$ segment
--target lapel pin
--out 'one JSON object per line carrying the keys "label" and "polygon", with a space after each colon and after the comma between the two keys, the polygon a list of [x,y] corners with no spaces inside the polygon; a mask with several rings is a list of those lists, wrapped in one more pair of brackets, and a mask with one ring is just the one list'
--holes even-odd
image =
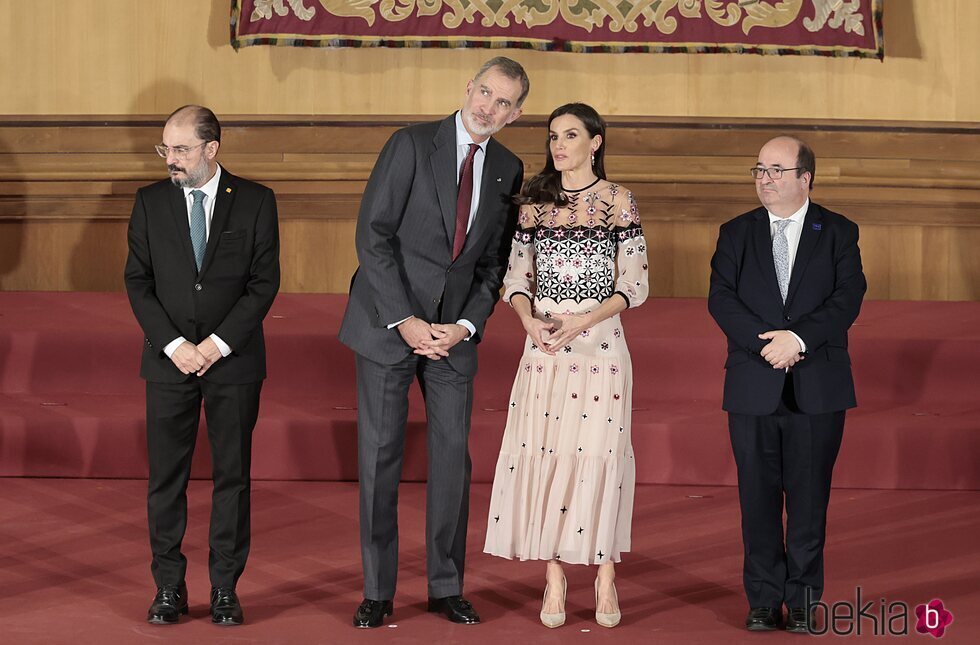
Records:
{"label": "lapel pin", "polygon": [[823,224],[814,222],[813,224],[812,222],[812,229],[816,231],[821,231],[822,229],[822,225]]}
{"label": "lapel pin", "polygon": [[231,193],[232,191],[233,190],[229,187],[226,188],[226,193]]}
{"label": "lapel pin", "polygon": [[501,182],[502,180],[499,176],[496,180],[497,182]]}

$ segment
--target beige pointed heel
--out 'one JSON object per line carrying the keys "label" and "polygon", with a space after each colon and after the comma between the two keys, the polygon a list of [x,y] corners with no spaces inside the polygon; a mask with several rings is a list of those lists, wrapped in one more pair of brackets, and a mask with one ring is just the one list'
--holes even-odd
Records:
{"label": "beige pointed heel", "polygon": [[613,593],[617,609],[614,613],[603,613],[598,611],[598,592],[599,582],[597,577],[594,584],[595,589],[596,607],[595,619],[598,625],[608,628],[612,628],[618,625],[621,620],[621,614],[619,607],[618,594],[613,583]]}
{"label": "beige pointed heel", "polygon": [[[542,610],[540,613],[540,620],[543,625],[549,628],[556,628],[562,626],[566,620],[566,614],[564,611],[555,613],[546,613]],[[567,589],[567,581],[563,576],[562,585],[562,607],[564,608]],[[543,598],[543,604],[547,599],[550,585],[546,585]]]}

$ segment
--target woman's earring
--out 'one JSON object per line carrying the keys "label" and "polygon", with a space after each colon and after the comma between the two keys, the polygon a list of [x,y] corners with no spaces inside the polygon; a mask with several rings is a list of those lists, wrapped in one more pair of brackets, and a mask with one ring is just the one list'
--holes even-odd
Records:
{"label": "woman's earring", "polygon": [[592,166],[595,166],[595,151],[591,152],[591,162]]}

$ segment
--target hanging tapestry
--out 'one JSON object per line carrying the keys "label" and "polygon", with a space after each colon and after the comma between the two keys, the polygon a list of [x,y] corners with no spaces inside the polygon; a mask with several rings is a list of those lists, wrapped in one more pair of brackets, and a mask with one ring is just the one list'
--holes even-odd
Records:
{"label": "hanging tapestry", "polygon": [[786,54],[883,58],[882,20],[883,0],[232,0],[231,37],[232,46],[269,45],[330,47],[372,47],[515,48],[575,52],[656,52]]}

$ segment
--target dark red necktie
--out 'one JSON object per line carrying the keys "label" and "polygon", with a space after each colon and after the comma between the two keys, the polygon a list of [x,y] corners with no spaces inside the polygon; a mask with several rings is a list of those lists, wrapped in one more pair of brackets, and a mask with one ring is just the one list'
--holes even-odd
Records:
{"label": "dark red necktie", "polygon": [[458,191],[456,210],[456,224],[453,245],[453,261],[457,258],[464,247],[471,208],[473,185],[473,174],[475,153],[480,148],[478,144],[471,143],[469,151],[464,161]]}

